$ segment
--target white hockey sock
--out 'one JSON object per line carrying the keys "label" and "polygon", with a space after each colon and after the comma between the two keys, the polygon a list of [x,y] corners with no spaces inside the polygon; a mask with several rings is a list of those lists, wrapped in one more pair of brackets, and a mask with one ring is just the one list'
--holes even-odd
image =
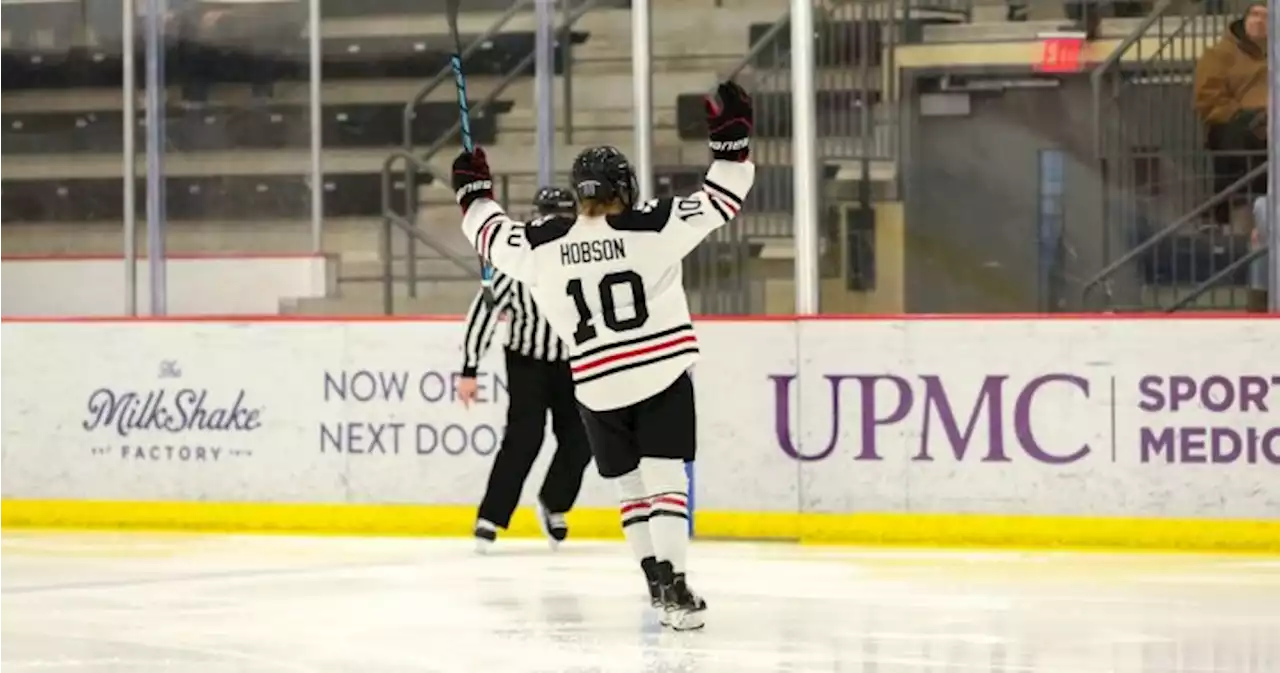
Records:
{"label": "white hockey sock", "polygon": [[613,480],[619,497],[622,528],[626,539],[638,561],[656,556],[650,530],[650,505],[641,472],[637,469]]}
{"label": "white hockey sock", "polygon": [[684,573],[689,540],[688,529],[689,522],[687,487],[687,479],[684,467],[684,461],[676,459],[642,458],[640,470],[644,476],[644,481],[651,493],[649,530],[652,536],[653,544],[658,560],[670,562],[675,573]]}

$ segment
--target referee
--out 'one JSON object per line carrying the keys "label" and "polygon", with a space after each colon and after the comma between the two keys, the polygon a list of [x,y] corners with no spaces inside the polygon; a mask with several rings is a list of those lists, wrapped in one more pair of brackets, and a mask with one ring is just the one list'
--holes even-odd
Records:
{"label": "referee", "polygon": [[[540,313],[526,287],[494,269],[495,306],[489,307],[483,299],[483,289],[474,299],[468,312],[464,346],[465,358],[457,393],[468,408],[477,394],[476,370],[492,339],[500,314],[506,312],[510,321],[505,355],[509,400],[504,438],[493,463],[474,531],[478,551],[482,553],[496,540],[498,530],[508,527],[525,482],[543,442],[547,411],[551,413],[553,430],[558,444],[538,498],[538,519],[553,548],[566,538],[568,532],[564,516],[577,498],[585,470],[591,458],[587,436],[580,417],[568,362],[568,348],[560,342]],[[534,201],[539,214],[576,216],[576,204],[570,191],[546,186],[538,191]]]}

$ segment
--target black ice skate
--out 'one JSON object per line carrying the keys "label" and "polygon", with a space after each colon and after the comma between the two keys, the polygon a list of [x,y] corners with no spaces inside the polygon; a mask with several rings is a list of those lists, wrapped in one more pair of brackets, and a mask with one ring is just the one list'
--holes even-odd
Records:
{"label": "black ice skate", "polygon": [[684,573],[677,574],[672,583],[663,587],[664,612],[660,620],[662,624],[676,631],[683,631],[701,629],[704,625],[704,613],[707,606],[704,600],[688,588]]}
{"label": "black ice skate", "polygon": [[542,531],[547,538],[552,549],[557,549],[560,543],[567,539],[568,528],[563,514],[549,512],[540,499],[536,503],[536,507],[539,524]]}
{"label": "black ice skate", "polygon": [[496,540],[497,528],[493,523],[483,519],[479,519],[476,524],[473,533],[476,547],[476,552],[480,554],[485,554]]}
{"label": "black ice skate", "polygon": [[670,579],[661,586],[663,607],[660,618],[661,624],[677,631],[697,630],[704,626],[704,613],[707,607],[706,602],[689,588],[684,573],[672,573],[670,563],[662,561],[659,565],[659,574]]}
{"label": "black ice skate", "polygon": [[651,600],[651,606],[661,611],[664,607],[661,588],[662,583],[658,568],[658,563],[654,557],[647,557],[641,561],[641,566],[645,576]]}

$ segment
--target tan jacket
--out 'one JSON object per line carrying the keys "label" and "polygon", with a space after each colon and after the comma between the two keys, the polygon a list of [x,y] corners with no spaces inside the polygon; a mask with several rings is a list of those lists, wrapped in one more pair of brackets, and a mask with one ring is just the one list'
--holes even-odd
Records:
{"label": "tan jacket", "polygon": [[1223,39],[1205,51],[1196,65],[1194,80],[1194,108],[1199,118],[1208,125],[1227,124],[1240,110],[1266,110],[1268,103],[1269,81],[1265,49],[1244,36],[1243,21],[1235,21],[1229,27]]}

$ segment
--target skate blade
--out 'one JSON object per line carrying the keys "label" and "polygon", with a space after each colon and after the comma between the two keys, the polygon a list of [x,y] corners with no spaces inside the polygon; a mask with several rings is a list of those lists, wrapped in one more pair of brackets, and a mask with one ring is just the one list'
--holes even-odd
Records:
{"label": "skate blade", "polygon": [[700,610],[697,612],[686,612],[666,613],[660,619],[660,623],[664,626],[678,632],[698,630],[705,626],[705,622]]}
{"label": "skate blade", "polygon": [[540,500],[535,500],[536,515],[540,530],[548,542],[549,546],[552,551],[557,551],[560,545],[561,541],[554,536],[549,525],[548,512]]}

